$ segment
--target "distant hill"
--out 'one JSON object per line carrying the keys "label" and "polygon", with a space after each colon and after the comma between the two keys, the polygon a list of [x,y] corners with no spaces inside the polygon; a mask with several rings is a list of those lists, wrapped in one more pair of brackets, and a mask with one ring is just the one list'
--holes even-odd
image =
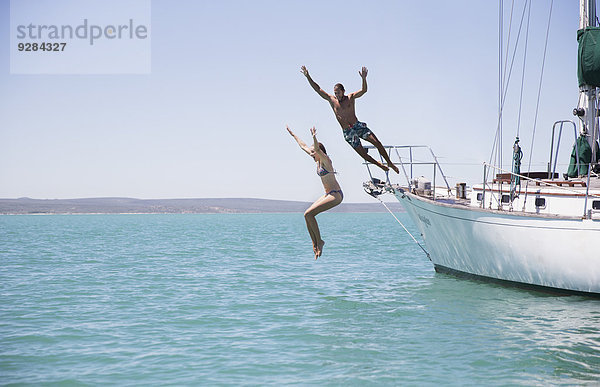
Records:
{"label": "distant hill", "polygon": [[[260,199],[238,198],[176,199],[145,199],[123,198],[93,198],[71,199],[40,199],[21,198],[17,199],[0,199],[0,214],[79,214],[102,213],[110,214],[117,213],[280,213],[303,212],[312,204],[308,202]],[[385,208],[378,202],[372,203],[343,203],[331,210],[333,212],[386,212]],[[399,202],[386,203],[392,211],[400,212],[404,211]]]}

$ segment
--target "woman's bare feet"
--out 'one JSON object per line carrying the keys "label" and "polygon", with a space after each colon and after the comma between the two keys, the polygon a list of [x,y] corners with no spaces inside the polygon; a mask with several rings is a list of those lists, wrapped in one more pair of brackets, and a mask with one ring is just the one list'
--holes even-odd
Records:
{"label": "woman's bare feet", "polygon": [[317,248],[315,250],[315,259],[316,259],[322,255],[322,253],[323,247],[325,243],[322,239],[318,244]]}

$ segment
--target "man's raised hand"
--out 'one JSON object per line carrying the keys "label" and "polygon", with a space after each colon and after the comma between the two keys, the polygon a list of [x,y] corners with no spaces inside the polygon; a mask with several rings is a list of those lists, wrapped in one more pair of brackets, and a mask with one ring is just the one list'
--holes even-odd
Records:
{"label": "man's raised hand", "polygon": [[368,72],[367,68],[363,66],[361,71],[359,71],[359,74],[363,79],[366,78]]}

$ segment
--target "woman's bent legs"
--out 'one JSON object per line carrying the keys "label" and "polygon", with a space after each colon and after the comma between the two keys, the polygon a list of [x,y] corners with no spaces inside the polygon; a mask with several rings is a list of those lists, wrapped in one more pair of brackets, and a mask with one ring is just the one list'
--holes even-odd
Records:
{"label": "woman's bent legs", "polygon": [[326,194],[318,199],[305,211],[304,215],[307,226],[307,228],[313,244],[313,250],[315,254],[315,259],[321,256],[324,242],[321,238],[320,231],[315,217],[318,214],[336,206],[342,202],[342,197],[340,193],[335,193],[333,194]]}

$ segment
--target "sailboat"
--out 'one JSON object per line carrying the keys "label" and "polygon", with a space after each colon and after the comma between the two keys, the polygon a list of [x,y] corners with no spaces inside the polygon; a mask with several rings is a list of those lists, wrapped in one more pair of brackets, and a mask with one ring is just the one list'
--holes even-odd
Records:
{"label": "sailboat", "polygon": [[[451,187],[434,152],[426,145],[385,146],[401,170],[406,182],[394,184],[388,175],[381,179],[373,175],[372,165],[365,163],[371,179],[364,183],[365,191],[375,197],[390,192],[403,206],[424,240],[423,249],[433,264],[435,271],[496,281],[515,286],[560,293],[572,293],[600,297],[600,170],[598,162],[598,88],[600,84],[600,28],[595,25],[597,20],[595,0],[580,0],[580,23],[578,33],[578,64],[579,102],[573,112],[574,120],[557,120],[552,129],[551,148],[547,169],[543,171],[521,171],[522,150],[517,136],[512,151],[512,162],[510,170],[503,169],[502,164],[495,161],[483,163],[483,179],[470,186],[463,182]],[[575,139],[568,174],[557,172],[557,161],[563,129],[565,133],[573,132]]]}

